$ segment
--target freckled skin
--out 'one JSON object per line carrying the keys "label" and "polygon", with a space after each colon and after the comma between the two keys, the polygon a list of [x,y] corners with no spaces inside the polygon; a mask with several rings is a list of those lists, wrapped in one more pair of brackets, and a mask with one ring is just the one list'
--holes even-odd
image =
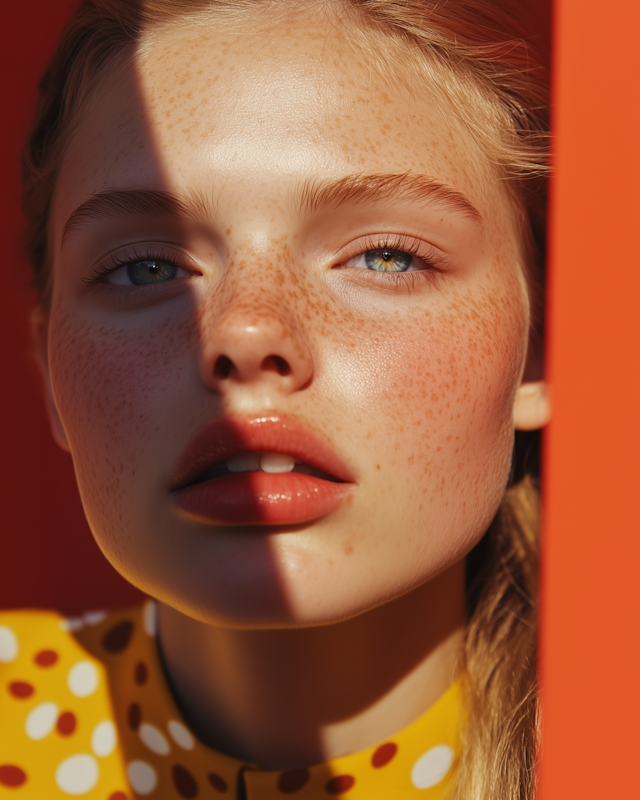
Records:
{"label": "freckled skin", "polygon": [[[205,621],[254,626],[325,622],[349,617],[405,592],[459,561],[485,531],[500,501],[510,464],[513,404],[526,348],[528,309],[510,201],[490,167],[457,125],[442,116],[428,88],[420,95],[399,87],[392,97],[362,60],[312,22],[299,22],[279,38],[245,35],[216,46],[183,30],[156,34],[142,54],[89,102],[63,168],[54,208],[55,284],[49,331],[49,356],[54,395],[71,450],[88,519],[103,552],[129,580],[183,612]],[[293,532],[239,535],[236,529],[208,530],[177,515],[167,500],[167,484],[185,445],[200,428],[226,411],[250,414],[276,410],[297,416],[330,441],[354,471],[359,485],[351,500],[330,516]],[[463,234],[450,271],[408,293],[350,279],[328,256],[349,241],[349,208],[339,209],[344,225],[330,216],[319,227],[286,204],[301,180],[409,170],[431,176],[463,192],[484,218],[482,234]],[[121,244],[116,230],[97,237],[89,224],[60,250],[60,232],[68,214],[92,193],[113,187],[161,187],[178,193],[197,189],[210,203],[207,218],[160,239],[179,243],[200,270],[185,289],[164,301],[129,311],[80,284],[90,264]],[[283,348],[299,384],[269,374],[250,384],[221,383],[212,377],[216,358],[230,347],[249,347],[246,326],[258,329],[258,347]],[[402,227],[404,207],[396,212],[374,207],[364,217],[376,221],[371,233],[386,233],[385,224]],[[450,212],[431,209],[428,226],[448,231]],[[354,215],[353,232],[362,228],[360,208]]]}

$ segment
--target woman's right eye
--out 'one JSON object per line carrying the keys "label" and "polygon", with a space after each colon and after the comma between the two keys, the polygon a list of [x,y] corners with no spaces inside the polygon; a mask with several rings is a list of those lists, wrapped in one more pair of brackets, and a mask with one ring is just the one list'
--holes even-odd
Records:
{"label": "woman's right eye", "polygon": [[119,267],[109,274],[105,282],[112,285],[129,286],[137,286],[155,284],[170,281],[178,277],[187,277],[187,272],[174,263],[158,259],[145,259],[128,263]]}

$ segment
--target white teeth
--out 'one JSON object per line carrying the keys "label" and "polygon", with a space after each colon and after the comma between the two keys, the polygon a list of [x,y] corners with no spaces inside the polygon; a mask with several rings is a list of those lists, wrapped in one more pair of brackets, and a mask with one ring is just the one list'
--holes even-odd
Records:
{"label": "white teeth", "polygon": [[276,453],[266,453],[261,456],[260,461],[260,468],[267,473],[286,473],[290,472],[294,469],[295,463],[294,457],[289,455]]}
{"label": "white teeth", "polygon": [[285,454],[273,453],[267,453],[263,454],[246,452],[234,455],[226,460],[226,467],[229,472],[234,473],[240,473],[253,472],[261,470],[267,473],[286,473],[290,472],[294,469],[296,462],[294,457]]}
{"label": "white teeth", "polygon": [[257,453],[250,453],[240,453],[227,459],[226,462],[226,466],[229,472],[233,473],[254,472],[260,470],[261,464],[261,455]]}

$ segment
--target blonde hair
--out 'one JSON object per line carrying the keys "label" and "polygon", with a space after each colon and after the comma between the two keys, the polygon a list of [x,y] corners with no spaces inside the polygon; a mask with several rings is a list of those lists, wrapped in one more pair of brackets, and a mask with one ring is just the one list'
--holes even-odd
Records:
{"label": "blonde hair", "polygon": [[[545,190],[548,117],[547,76],[543,59],[527,41],[519,22],[523,4],[482,0],[345,0],[315,5],[352,23],[352,45],[363,48],[372,66],[396,79],[401,69],[415,90],[421,80],[436,88],[447,113],[454,114],[478,144],[511,193],[520,222],[534,326],[539,326],[546,195]],[[467,596],[468,618],[462,656],[468,713],[454,797],[458,800],[530,799],[535,795],[537,742],[536,655],[538,495],[532,478],[525,476],[507,490],[501,508],[481,542],[467,558]],[[37,115],[24,152],[23,206],[28,222],[27,247],[34,270],[34,282],[42,307],[47,309],[52,285],[47,233],[52,196],[72,126],[82,105],[108,67],[135,45],[146,32],[184,17],[209,19],[216,11],[228,20],[248,12],[279,12],[287,5],[277,0],[80,0],[61,36],[58,48],[41,82]],[[382,38],[395,45],[392,71],[383,49],[373,46]]]}

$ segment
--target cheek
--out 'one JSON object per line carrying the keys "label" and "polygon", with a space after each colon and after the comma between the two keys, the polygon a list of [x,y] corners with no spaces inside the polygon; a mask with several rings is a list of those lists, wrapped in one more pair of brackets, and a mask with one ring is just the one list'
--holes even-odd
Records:
{"label": "cheek", "polygon": [[358,406],[360,413],[358,439],[370,445],[371,460],[381,462],[382,477],[396,495],[399,490],[417,514],[425,503],[445,514],[447,508],[459,515],[467,507],[482,518],[475,521],[480,527],[492,516],[504,490],[510,463],[513,438],[513,404],[526,347],[527,309],[518,283],[509,286],[489,285],[486,289],[448,294],[446,303],[406,315],[401,324],[367,323],[349,332],[350,348],[341,348],[342,406]]}
{"label": "cheek", "polygon": [[172,417],[182,419],[176,396],[179,388],[192,379],[193,361],[185,356],[194,349],[197,338],[194,327],[185,322],[150,325],[138,330],[110,325],[97,325],[77,314],[69,313],[53,305],[50,324],[49,349],[51,376],[56,404],[69,440],[80,491],[90,523],[100,521],[100,527],[111,526],[122,513],[122,502],[113,503],[114,497],[126,499],[143,482],[160,449],[170,447],[178,431],[166,421]]}

